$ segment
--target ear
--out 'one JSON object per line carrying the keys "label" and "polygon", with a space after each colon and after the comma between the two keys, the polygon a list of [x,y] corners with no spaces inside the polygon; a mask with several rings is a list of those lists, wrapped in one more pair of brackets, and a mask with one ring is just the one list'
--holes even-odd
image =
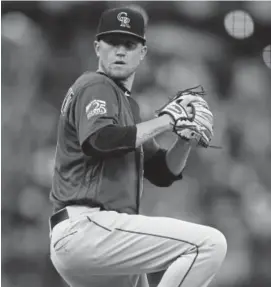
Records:
{"label": "ear", "polygon": [[95,40],[94,43],[94,47],[97,57],[101,56],[100,55],[99,51],[100,47],[100,45],[99,41]]}
{"label": "ear", "polygon": [[140,54],[140,59],[143,60],[147,53],[147,46],[145,45],[143,46],[142,46]]}

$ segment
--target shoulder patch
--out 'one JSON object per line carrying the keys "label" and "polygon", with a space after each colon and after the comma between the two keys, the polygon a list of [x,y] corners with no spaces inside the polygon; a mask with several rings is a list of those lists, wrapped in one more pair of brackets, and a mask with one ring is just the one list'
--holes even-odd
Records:
{"label": "shoulder patch", "polygon": [[85,109],[86,113],[87,119],[89,119],[94,116],[96,115],[105,114],[107,113],[106,102],[102,100],[98,100],[97,99],[93,100],[87,105]]}

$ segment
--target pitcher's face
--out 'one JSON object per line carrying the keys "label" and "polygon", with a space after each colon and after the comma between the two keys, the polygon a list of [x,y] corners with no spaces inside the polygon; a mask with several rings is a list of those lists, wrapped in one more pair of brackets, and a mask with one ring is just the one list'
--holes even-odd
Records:
{"label": "pitcher's face", "polygon": [[104,35],[99,41],[95,41],[95,49],[96,53],[99,58],[99,68],[110,77],[117,80],[125,80],[130,76],[135,73],[136,69],[144,58],[147,52],[147,47],[138,39],[136,37],[124,34],[112,34],[108,35]]}

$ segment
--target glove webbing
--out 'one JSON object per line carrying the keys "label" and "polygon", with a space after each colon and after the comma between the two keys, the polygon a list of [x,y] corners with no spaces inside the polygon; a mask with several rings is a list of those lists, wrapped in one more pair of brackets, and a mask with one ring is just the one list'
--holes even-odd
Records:
{"label": "glove webbing", "polygon": [[[206,93],[204,89],[201,85],[199,85],[197,86],[183,90],[177,92],[177,97],[181,96],[184,93],[188,93],[188,92],[193,95],[198,96],[202,96],[206,95]],[[196,89],[199,88],[202,90],[200,91],[193,91]]]}

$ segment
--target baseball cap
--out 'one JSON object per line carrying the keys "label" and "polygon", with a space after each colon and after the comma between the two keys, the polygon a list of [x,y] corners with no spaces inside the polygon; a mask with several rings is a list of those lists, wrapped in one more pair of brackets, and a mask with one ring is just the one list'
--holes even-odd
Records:
{"label": "baseball cap", "polygon": [[100,18],[96,38],[99,39],[104,35],[112,34],[116,33],[132,35],[141,40],[145,44],[145,28],[144,19],[141,13],[130,8],[112,8],[114,9],[109,9],[103,12]]}

